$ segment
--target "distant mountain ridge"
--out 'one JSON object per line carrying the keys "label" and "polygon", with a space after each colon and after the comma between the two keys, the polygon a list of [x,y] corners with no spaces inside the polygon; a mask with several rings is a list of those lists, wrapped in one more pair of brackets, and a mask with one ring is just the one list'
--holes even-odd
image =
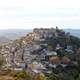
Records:
{"label": "distant mountain ridge", "polygon": [[5,43],[10,41],[7,37],[1,36],[0,37],[0,44]]}
{"label": "distant mountain ridge", "polygon": [[18,38],[26,35],[27,33],[32,31],[33,30],[23,29],[6,29],[4,30],[0,30],[0,36],[3,37],[8,38],[10,40],[14,40]]}
{"label": "distant mountain ridge", "polygon": [[80,38],[80,29],[64,29],[65,32],[70,32],[71,35],[75,36]]}

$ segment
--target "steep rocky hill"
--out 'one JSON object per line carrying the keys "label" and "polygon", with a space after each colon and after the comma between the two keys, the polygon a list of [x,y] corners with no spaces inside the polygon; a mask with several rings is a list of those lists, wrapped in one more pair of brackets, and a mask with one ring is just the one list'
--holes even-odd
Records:
{"label": "steep rocky hill", "polygon": [[[17,39],[11,42],[6,44],[7,45],[2,45],[0,48],[0,53],[3,54],[3,55],[5,58],[7,62],[7,63],[12,65],[12,63],[18,64],[16,63],[27,62],[25,63],[31,62],[35,59],[37,59],[38,55],[42,53],[44,52],[42,52],[45,47],[45,43],[46,44],[46,48],[49,48],[47,47],[52,46],[54,49],[55,50],[57,44],[60,44],[61,47],[63,47],[63,49],[66,49],[66,46],[72,46],[74,51],[76,51],[74,50],[80,47],[80,39],[76,37],[70,35],[70,33],[64,33],[66,32],[62,30],[57,28],[56,29],[52,28],[51,29],[49,28],[39,28],[41,29],[36,28],[31,32],[29,32],[26,36],[22,37],[19,39]],[[39,61],[39,58],[38,59]]]}

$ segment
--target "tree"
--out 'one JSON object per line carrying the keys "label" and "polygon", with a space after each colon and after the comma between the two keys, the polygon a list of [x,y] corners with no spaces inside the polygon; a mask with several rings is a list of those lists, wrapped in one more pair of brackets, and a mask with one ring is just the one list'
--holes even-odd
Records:
{"label": "tree", "polygon": [[79,64],[80,62],[80,48],[79,48],[76,53],[76,59]]}
{"label": "tree", "polygon": [[33,76],[28,73],[29,72],[23,71],[19,71],[21,72],[14,72],[12,76],[16,79],[14,80],[34,80]]}
{"label": "tree", "polygon": [[46,80],[45,75],[43,73],[39,73],[39,75],[38,73],[35,79],[36,80]]}
{"label": "tree", "polygon": [[0,69],[6,62],[2,54],[0,54]]}
{"label": "tree", "polygon": [[57,74],[56,74],[52,72],[53,73],[50,73],[48,78],[46,79],[49,80],[58,80],[58,78]]}
{"label": "tree", "polygon": [[79,76],[76,80],[80,80],[80,73]]}

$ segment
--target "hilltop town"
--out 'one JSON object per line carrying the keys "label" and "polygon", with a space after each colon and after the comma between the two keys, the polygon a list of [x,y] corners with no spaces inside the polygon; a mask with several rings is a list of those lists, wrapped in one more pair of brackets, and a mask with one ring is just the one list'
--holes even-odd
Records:
{"label": "hilltop town", "polygon": [[[52,72],[52,69],[57,69],[55,68],[60,67],[65,68],[70,65],[75,65],[75,66],[79,65],[80,61],[80,39],[71,35],[70,34],[69,32],[67,33],[62,30],[63,29],[58,29],[58,27],[54,28],[36,28],[32,31],[34,32],[30,32],[24,36],[20,38],[2,45],[0,47],[0,54],[3,58],[5,61],[5,65],[2,67],[5,69],[10,68],[8,69],[14,70],[12,69],[17,70],[25,70],[31,74],[44,73],[46,75]],[[64,79],[59,79],[62,80]]]}

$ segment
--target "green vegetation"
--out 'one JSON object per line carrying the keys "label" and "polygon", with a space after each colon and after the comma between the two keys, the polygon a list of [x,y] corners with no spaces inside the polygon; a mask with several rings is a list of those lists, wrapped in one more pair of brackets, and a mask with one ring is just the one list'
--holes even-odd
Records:
{"label": "green vegetation", "polygon": [[4,74],[1,74],[0,72],[0,80],[46,80],[45,76],[43,75],[45,74],[39,73],[41,74],[37,74],[34,76],[25,71],[10,71],[6,70],[8,71],[3,71]]}
{"label": "green vegetation", "polygon": [[3,55],[0,54],[0,69],[2,69],[2,68],[5,64],[6,62],[3,56]]}
{"label": "green vegetation", "polygon": [[17,72],[13,71],[11,74],[11,76],[15,78],[15,80],[33,80],[33,77],[28,73],[24,71],[21,71]]}
{"label": "green vegetation", "polygon": [[51,72],[48,76],[48,79],[46,80],[80,80],[80,65],[73,65],[72,64],[68,65],[68,66],[64,68],[60,66],[52,70],[52,74]]}

